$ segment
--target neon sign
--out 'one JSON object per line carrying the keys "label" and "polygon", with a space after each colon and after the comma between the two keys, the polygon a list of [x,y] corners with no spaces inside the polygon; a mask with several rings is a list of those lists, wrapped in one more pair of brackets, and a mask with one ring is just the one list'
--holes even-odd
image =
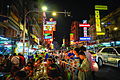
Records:
{"label": "neon sign", "polygon": [[80,37],[80,41],[87,41],[91,40],[91,37]]}

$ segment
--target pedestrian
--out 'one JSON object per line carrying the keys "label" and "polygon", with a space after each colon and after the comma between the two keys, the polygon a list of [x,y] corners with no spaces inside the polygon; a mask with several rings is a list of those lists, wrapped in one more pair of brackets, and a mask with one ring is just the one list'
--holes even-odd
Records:
{"label": "pedestrian", "polygon": [[4,55],[4,59],[3,64],[4,62],[3,69],[2,71],[5,72],[10,72],[12,68],[12,64],[11,66],[12,63],[10,59],[9,60],[9,55]]}
{"label": "pedestrian", "polygon": [[77,69],[79,70],[78,75],[78,80],[93,80],[92,75],[91,67],[88,59],[83,51],[81,52],[80,50],[79,54],[78,54],[81,60],[82,61],[80,65]]}
{"label": "pedestrian", "polygon": [[27,78],[32,78],[33,76],[33,63],[29,62],[28,62],[26,66],[21,69],[21,71],[25,71],[27,74]]}
{"label": "pedestrian", "polygon": [[19,68],[20,60],[19,56],[16,55],[16,53],[14,53],[12,59],[11,57],[11,61],[13,65],[14,66],[15,66]]}
{"label": "pedestrian", "polygon": [[47,74],[50,79],[51,80],[59,80],[61,77],[61,73],[60,69],[57,64],[55,64],[52,58],[48,58],[47,61]]}
{"label": "pedestrian", "polygon": [[79,51],[86,51],[86,47],[84,47],[84,43],[78,43],[78,45],[76,45],[75,49],[74,47],[74,54],[77,56],[75,57],[80,57],[78,55]]}
{"label": "pedestrian", "polygon": [[25,65],[26,64],[25,57],[20,53],[18,53],[19,59],[20,61],[19,66],[21,70]]}
{"label": "pedestrian", "polygon": [[68,53],[68,59],[74,59],[75,53],[74,55],[72,48]]}
{"label": "pedestrian", "polygon": [[86,47],[84,47],[84,43],[80,43],[76,46],[75,50],[78,54],[79,52],[80,51],[86,51]]}
{"label": "pedestrian", "polygon": [[41,56],[34,64],[35,69],[36,68],[39,68],[43,60]]}

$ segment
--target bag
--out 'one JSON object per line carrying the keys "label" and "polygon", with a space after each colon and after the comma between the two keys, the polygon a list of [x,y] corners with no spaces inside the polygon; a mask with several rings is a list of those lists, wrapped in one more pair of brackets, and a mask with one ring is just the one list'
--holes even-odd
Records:
{"label": "bag", "polygon": [[92,71],[96,71],[95,72],[99,71],[99,69],[98,64],[94,61],[92,61]]}

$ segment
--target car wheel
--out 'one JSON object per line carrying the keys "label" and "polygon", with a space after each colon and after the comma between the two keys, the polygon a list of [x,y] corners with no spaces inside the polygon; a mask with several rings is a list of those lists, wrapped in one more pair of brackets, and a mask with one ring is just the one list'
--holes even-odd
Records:
{"label": "car wheel", "polygon": [[103,64],[103,62],[101,58],[98,58],[98,64],[100,68]]}

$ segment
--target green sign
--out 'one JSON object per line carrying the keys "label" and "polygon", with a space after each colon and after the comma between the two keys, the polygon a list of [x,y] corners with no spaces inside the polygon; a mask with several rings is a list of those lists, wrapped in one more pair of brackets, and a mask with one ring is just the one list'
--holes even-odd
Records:
{"label": "green sign", "polygon": [[45,33],[44,36],[48,36],[52,34],[49,33]]}
{"label": "green sign", "polygon": [[74,33],[70,33],[70,35],[74,35]]}

